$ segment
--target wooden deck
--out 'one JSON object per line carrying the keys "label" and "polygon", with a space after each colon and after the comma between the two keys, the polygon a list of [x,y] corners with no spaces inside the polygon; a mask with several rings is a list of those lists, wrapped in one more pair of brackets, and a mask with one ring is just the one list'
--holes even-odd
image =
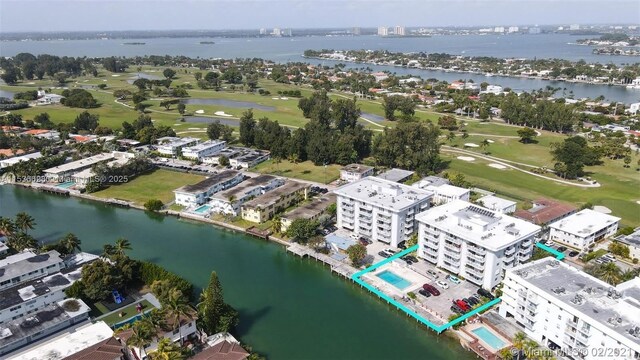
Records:
{"label": "wooden deck", "polygon": [[332,272],[337,274],[347,279],[351,280],[352,275],[357,271],[352,267],[337,260],[325,254],[319,253],[305,246],[295,243],[293,243],[287,247],[286,251],[303,258],[311,258],[324,264],[329,266]]}

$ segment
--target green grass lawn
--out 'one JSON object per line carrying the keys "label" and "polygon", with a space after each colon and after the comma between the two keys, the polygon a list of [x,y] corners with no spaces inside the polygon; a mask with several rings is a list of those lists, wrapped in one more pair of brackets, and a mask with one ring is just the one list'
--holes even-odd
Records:
{"label": "green grass lawn", "polygon": [[[452,155],[445,153],[442,158],[450,161],[449,168],[445,171],[464,174],[468,180],[478,187],[493,191],[500,195],[506,196],[522,202],[540,197],[547,197],[579,205],[589,202],[595,205],[605,206],[612,210],[612,214],[622,218],[622,224],[630,226],[640,226],[640,205],[635,202],[640,199],[637,189],[639,188],[638,176],[633,180],[618,176],[606,174],[608,170],[615,172],[612,165],[599,166],[597,172],[592,175],[603,186],[596,188],[581,188],[536,177],[511,169],[500,170],[487,166],[491,162],[477,159],[473,162],[468,162],[456,159],[457,155]],[[635,170],[623,169],[631,172]],[[623,171],[621,165],[619,171]]]}
{"label": "green grass lawn", "polygon": [[197,183],[205,178],[204,176],[173,171],[160,169],[152,173],[139,176],[126,183],[112,186],[104,190],[91,194],[99,197],[121,199],[133,202],[140,205],[151,199],[159,199],[166,204],[174,199],[173,190],[184,185]]}
{"label": "green grass lawn", "polygon": [[339,171],[342,166],[334,164],[325,166],[316,166],[310,161],[295,163],[283,160],[279,163],[274,163],[273,160],[268,160],[256,166],[253,170],[261,173],[294,178],[310,181],[318,182],[327,184],[339,178]]}
{"label": "green grass lawn", "polygon": [[[136,308],[137,303],[119,309],[115,312],[100,319],[102,321],[106,322],[110,326],[126,320],[130,318],[139,314]],[[155,307],[147,300],[143,300],[139,303],[141,303],[143,307],[143,312],[149,311]],[[124,313],[121,318],[120,313]]]}

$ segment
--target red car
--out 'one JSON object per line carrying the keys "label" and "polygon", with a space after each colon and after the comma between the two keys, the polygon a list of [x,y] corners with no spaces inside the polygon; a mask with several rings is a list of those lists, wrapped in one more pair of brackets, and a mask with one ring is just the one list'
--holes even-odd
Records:
{"label": "red car", "polygon": [[435,288],[435,287],[429,284],[424,284],[423,287],[423,289],[427,291],[433,295],[434,296],[439,296],[440,294],[439,290]]}
{"label": "red car", "polygon": [[453,301],[455,305],[456,304],[459,307],[464,311],[466,312],[470,310],[471,310],[467,303],[462,300],[458,299],[458,300]]}

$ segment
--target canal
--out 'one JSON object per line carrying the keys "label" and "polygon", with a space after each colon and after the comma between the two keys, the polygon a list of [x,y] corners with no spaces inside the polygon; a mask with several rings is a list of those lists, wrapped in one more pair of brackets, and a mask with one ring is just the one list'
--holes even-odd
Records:
{"label": "canal", "polygon": [[473,359],[472,354],[464,351],[457,342],[445,336],[436,336],[350,282],[340,279],[318,264],[289,255],[281,246],[208,225],[167,217],[151,215],[139,210],[117,208],[85,200],[48,195],[12,186],[0,186],[0,216],[10,217],[21,211],[31,214],[38,223],[33,233],[42,242],[54,241],[72,231],[82,240],[82,250],[99,254],[103,244],[115,241],[119,236],[131,240],[133,249],[129,254],[134,258],[155,262],[187,279],[200,288],[206,285],[211,271],[217,271],[223,285],[226,300],[239,310],[241,321],[234,334],[270,359]]}

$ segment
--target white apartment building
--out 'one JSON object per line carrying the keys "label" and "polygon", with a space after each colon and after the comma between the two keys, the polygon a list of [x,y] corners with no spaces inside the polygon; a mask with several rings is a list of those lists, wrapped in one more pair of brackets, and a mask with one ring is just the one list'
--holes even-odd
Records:
{"label": "white apartment building", "polygon": [[241,208],[243,204],[253,198],[263,194],[275,188],[284,184],[284,180],[270,175],[260,175],[254,178],[250,178],[231,188],[214,194],[210,203],[212,212],[214,212],[236,216],[241,215]]}
{"label": "white apartment building", "polygon": [[405,36],[406,32],[405,28],[404,26],[396,25],[394,29],[394,35],[399,36]]}
{"label": "white apartment building", "polygon": [[337,226],[352,231],[359,236],[378,241],[397,247],[399,243],[408,239],[416,231],[415,215],[429,208],[432,196],[430,192],[376,177],[371,176],[338,188],[334,192],[337,196]]}
{"label": "white apartment building", "polygon": [[226,147],[226,141],[218,140],[209,140],[193,146],[185,147],[182,150],[182,156],[187,159],[198,160],[204,157],[210,156],[215,154],[219,152]]}
{"label": "white apartment building", "polygon": [[358,164],[349,164],[340,169],[340,180],[348,182],[353,182],[361,179],[365,177],[373,175],[374,171],[374,168],[366,165]]}
{"label": "white apartment building", "polygon": [[156,148],[159,153],[166,156],[177,156],[179,152],[181,152],[183,148],[191,146],[198,144],[199,140],[195,138],[186,137],[182,138],[178,137],[162,137],[157,140],[158,144]]}
{"label": "white apartment building", "polygon": [[595,242],[607,237],[612,236],[617,232],[620,218],[589,209],[585,209],[558,221],[549,224],[550,231],[549,236],[550,240],[560,243],[585,251]]}
{"label": "white apartment building", "polygon": [[517,202],[501,198],[494,195],[487,195],[482,197],[477,200],[477,203],[488,209],[501,213],[508,214],[515,213],[516,209]]}
{"label": "white apartment building", "polygon": [[378,26],[377,35],[380,36],[387,36],[389,35],[388,28],[385,26],[380,26],[379,28]]}
{"label": "white apartment building", "polygon": [[241,182],[244,178],[243,174],[237,171],[231,170],[226,170],[210,177],[198,183],[190,185],[186,185],[174,190],[175,199],[175,203],[184,206],[189,207],[203,204],[209,200],[209,197],[218,192],[234,186]]}
{"label": "white apartment building", "polygon": [[64,262],[57,251],[53,250],[48,252],[40,254],[36,254],[31,251],[25,251],[8,257],[0,261],[0,291],[20,284],[28,281],[56,273],[65,267]]}
{"label": "white apartment building", "polygon": [[485,89],[484,93],[491,93],[497,95],[502,94],[504,91],[503,87],[498,85],[487,85],[486,89]]}
{"label": "white apartment building", "polygon": [[446,179],[434,176],[428,176],[413,184],[412,187],[422,189],[433,193],[432,204],[435,205],[440,205],[458,199],[456,200],[470,201],[470,190],[463,188],[450,185],[448,180]]}
{"label": "white apartment building", "polygon": [[505,269],[518,265],[531,257],[534,246],[534,236],[540,232],[539,226],[460,200],[455,200],[446,204],[432,208],[416,217],[418,224],[419,245],[418,256],[446,270],[462,276],[469,281],[486,289],[493,289],[501,280]]}
{"label": "white apartment building", "polygon": [[556,259],[548,257],[507,270],[504,281],[502,301],[498,313],[508,319],[513,319],[529,337],[547,346],[562,348],[563,353],[571,355],[575,359],[640,359],[640,281],[638,277],[614,287]]}

